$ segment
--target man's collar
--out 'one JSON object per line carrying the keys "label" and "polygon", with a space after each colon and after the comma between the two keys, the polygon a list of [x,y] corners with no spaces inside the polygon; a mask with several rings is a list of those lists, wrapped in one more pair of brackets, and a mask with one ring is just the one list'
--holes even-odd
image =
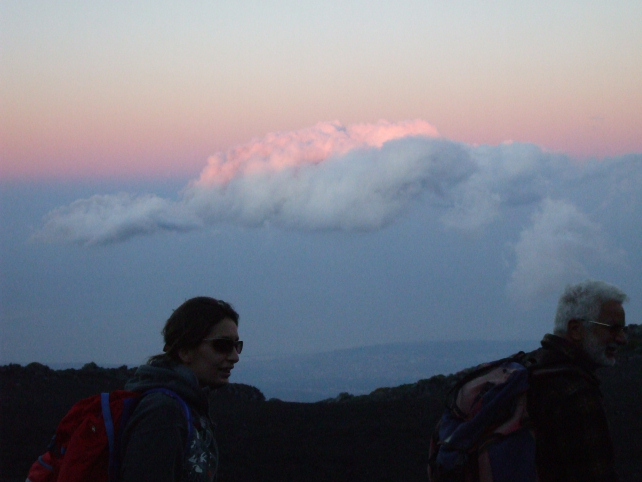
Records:
{"label": "man's collar", "polygon": [[566,362],[570,362],[591,373],[594,373],[599,366],[579,347],[570,341],[560,336],[551,334],[546,334],[541,342],[542,347],[553,350],[564,358]]}

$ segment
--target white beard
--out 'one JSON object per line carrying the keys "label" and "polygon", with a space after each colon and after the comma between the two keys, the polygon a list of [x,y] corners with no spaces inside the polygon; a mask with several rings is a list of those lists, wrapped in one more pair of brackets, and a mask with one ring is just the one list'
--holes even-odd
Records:
{"label": "white beard", "polygon": [[614,366],[616,362],[615,358],[607,356],[606,351],[610,348],[615,352],[618,346],[612,343],[606,344],[599,340],[598,338],[591,329],[587,329],[583,344],[583,349],[590,359],[599,366]]}

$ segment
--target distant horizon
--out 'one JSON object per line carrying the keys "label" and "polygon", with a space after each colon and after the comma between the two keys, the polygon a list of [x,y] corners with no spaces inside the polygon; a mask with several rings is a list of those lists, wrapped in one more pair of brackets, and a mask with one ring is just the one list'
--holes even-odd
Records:
{"label": "distant horizon", "polygon": [[[369,345],[365,345],[314,352],[301,352],[248,355],[243,354],[240,359],[239,364],[244,360],[249,360],[256,362],[263,360],[282,360],[291,357],[299,357],[301,358],[332,354],[338,352],[351,352],[362,349],[371,349],[379,347],[410,346],[417,346],[434,344],[463,343],[535,343],[539,344],[540,339],[449,339],[445,340],[402,341],[387,343],[380,343]],[[93,360],[82,362],[45,362],[34,360],[30,362],[17,363],[10,361],[0,363],[0,366],[15,364],[22,366],[26,366],[32,363],[40,364],[48,367],[54,370],[63,369],[79,369],[88,364],[94,363],[100,368],[107,368],[111,369],[118,368],[125,366],[129,369],[138,367],[141,364],[117,363],[108,363],[102,364]],[[152,356],[155,354],[151,354],[147,356]]]}
{"label": "distant horizon", "polygon": [[[242,357],[232,373],[230,383],[238,383],[252,386],[258,389],[269,399],[274,398],[285,401],[311,403],[336,397],[339,393],[347,393],[356,396],[368,394],[381,387],[396,387],[417,382],[439,375],[449,376],[480,364],[508,357],[521,351],[528,352],[540,346],[540,340],[461,340],[433,341],[402,342],[365,346],[317,353],[269,357]],[[136,369],[137,365],[120,364],[106,365],[93,362],[81,363],[59,363],[47,364],[32,362],[55,371],[71,369],[82,370],[88,365],[96,366],[98,370]]]}
{"label": "distant horizon", "polygon": [[[254,357],[240,361],[233,370],[230,383],[240,383],[256,387],[268,398],[297,402],[314,402],[334,397],[341,393],[349,393],[353,395],[363,395],[383,386],[392,387],[415,382],[437,375],[449,375],[478,364],[509,356],[519,351],[531,351],[539,346],[539,341],[460,341],[408,342],[369,346],[318,353],[271,357]],[[129,371],[137,367],[123,364],[107,366],[92,362],[73,364],[44,364],[54,371],[70,369],[79,370],[92,363],[99,369],[116,370],[126,366]]]}

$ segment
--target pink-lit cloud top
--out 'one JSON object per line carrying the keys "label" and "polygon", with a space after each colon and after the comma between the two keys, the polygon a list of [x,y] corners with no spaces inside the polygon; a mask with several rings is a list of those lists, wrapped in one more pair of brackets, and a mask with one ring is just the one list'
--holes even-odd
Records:
{"label": "pink-lit cloud top", "polygon": [[232,148],[224,152],[220,152],[210,157],[207,165],[196,182],[195,186],[204,186],[212,184],[225,184],[235,177],[256,174],[267,171],[277,171],[302,165],[319,163],[335,156],[343,155],[354,149],[380,148],[387,141],[413,136],[438,137],[438,132],[434,127],[422,120],[407,121],[395,123],[382,120],[375,124],[359,124],[344,126],[338,122],[322,122],[312,127],[295,131],[271,133],[266,136]]}

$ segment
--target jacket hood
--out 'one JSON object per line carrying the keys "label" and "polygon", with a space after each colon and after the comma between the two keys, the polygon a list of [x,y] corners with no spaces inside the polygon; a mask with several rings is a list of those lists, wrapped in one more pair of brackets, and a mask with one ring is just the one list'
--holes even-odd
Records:
{"label": "jacket hood", "polygon": [[173,362],[161,361],[154,361],[149,364],[140,366],[136,371],[134,377],[129,380],[125,385],[125,389],[140,392],[156,388],[166,388],[173,391],[186,401],[188,404],[192,404],[202,409],[206,409],[208,405],[207,393],[199,385],[196,375],[188,368],[184,366]]}

